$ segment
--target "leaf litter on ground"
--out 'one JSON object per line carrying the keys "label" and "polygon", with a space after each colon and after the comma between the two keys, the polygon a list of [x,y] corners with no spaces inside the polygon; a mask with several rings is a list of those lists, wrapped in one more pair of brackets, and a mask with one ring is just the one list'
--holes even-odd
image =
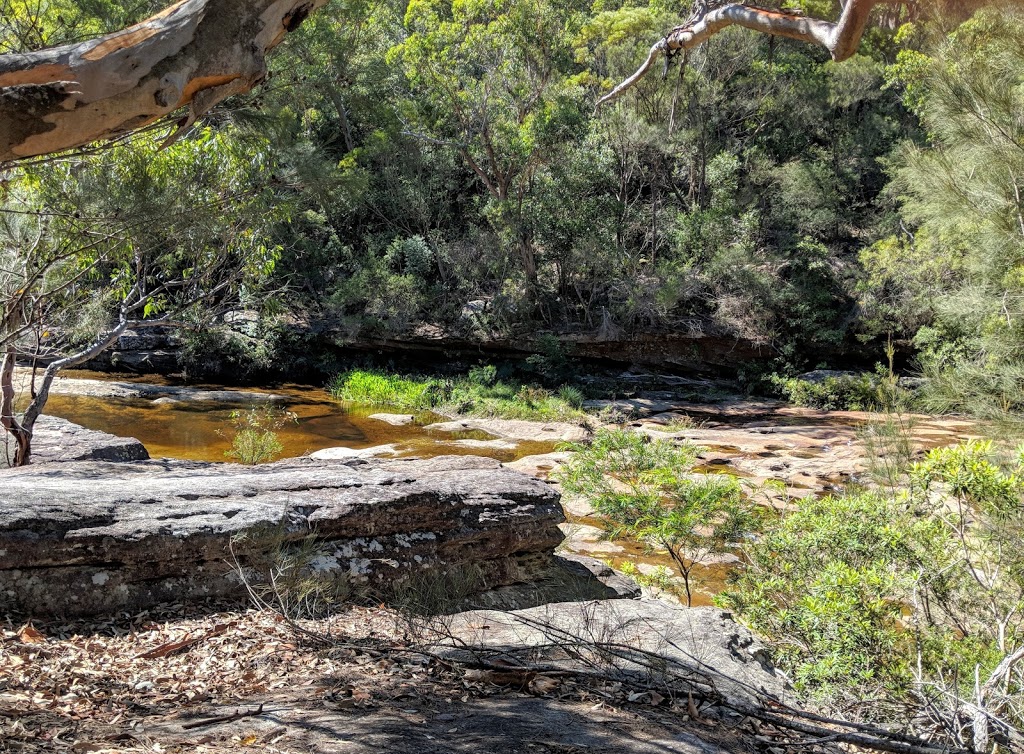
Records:
{"label": "leaf litter on ground", "polygon": [[[287,752],[288,729],[277,728],[255,737],[247,733],[220,734],[218,725],[261,715],[263,699],[296,695],[340,714],[369,714],[378,707],[402,713],[411,724],[423,724],[425,715],[437,716],[471,700],[529,695],[598,706],[602,711],[617,714],[627,708],[657,710],[682,723],[690,717],[687,698],[669,698],[651,690],[640,693],[617,681],[585,680],[565,674],[534,670],[499,658],[483,669],[465,667],[422,651],[422,646],[410,639],[408,618],[382,605],[372,607],[351,605],[326,620],[292,622],[272,611],[225,605],[202,608],[170,605],[132,615],[92,621],[19,623],[0,623],[0,751],[39,754],[46,752],[136,752],[216,754],[254,746],[265,752]],[[158,741],[146,732],[170,720],[205,735],[178,743],[165,737]]]}

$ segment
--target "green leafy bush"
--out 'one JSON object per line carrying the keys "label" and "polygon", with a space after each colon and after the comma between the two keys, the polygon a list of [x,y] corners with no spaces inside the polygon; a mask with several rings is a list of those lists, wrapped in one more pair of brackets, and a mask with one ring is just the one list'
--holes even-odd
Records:
{"label": "green leafy bush", "polygon": [[[943,715],[949,737],[959,745],[987,751],[990,720],[1019,726],[1024,714],[1020,701],[1022,679],[1006,664],[1024,648],[1024,622],[1019,614],[1024,598],[1024,557],[1019,546],[1024,532],[1024,483],[1022,459],[1001,457],[991,443],[973,442],[932,451],[906,471],[907,488],[894,492],[871,491],[820,500],[808,498],[747,549],[749,565],[719,599],[773,644],[776,662],[791,673],[799,689],[825,702],[840,703],[849,698],[873,698],[879,706],[905,705]],[[986,710],[979,723],[978,704]]]}
{"label": "green leafy bush", "polygon": [[921,562],[924,545],[935,534],[934,525],[916,521],[907,502],[870,493],[803,501],[799,509],[787,515],[748,550],[749,564],[719,602],[737,611],[759,633],[776,641],[776,661],[793,676],[798,688],[824,696],[848,686],[905,685],[905,663],[911,652],[900,623],[902,605]]}
{"label": "green leafy bush", "polygon": [[870,410],[878,406],[877,384],[875,378],[869,374],[828,376],[820,380],[809,380],[797,378],[789,378],[773,375],[769,378],[772,385],[781,395],[794,404],[825,410]]}
{"label": "green leafy bush", "polygon": [[548,384],[562,380],[566,377],[569,364],[569,355],[567,346],[556,336],[549,334],[543,334],[537,340],[535,344],[537,352],[526,358],[526,365]]}
{"label": "green leafy bush", "polygon": [[468,379],[472,384],[487,387],[493,386],[497,379],[497,369],[494,365],[488,364],[474,367],[469,370]]}

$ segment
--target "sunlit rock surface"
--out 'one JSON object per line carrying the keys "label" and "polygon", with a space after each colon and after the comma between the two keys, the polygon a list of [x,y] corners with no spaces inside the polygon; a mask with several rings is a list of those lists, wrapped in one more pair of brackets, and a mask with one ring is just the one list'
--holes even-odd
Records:
{"label": "sunlit rock surface", "polygon": [[3,472],[0,494],[0,606],[33,614],[82,615],[141,609],[160,602],[187,601],[242,593],[238,570],[258,580],[282,549],[304,549],[312,570],[346,579],[354,585],[384,591],[398,581],[439,568],[473,570],[481,590],[532,580],[550,565],[551,552],[563,537],[557,525],[564,520],[557,493],[545,483],[500,467],[499,462],[484,458],[447,456],[426,460],[390,461],[294,459],[256,467],[191,462],[147,461],[128,464],[90,461],[33,466]]}
{"label": "sunlit rock surface", "polygon": [[[505,657],[529,656],[531,662],[571,668],[605,666],[604,671],[610,678],[653,677],[686,678],[712,687],[727,696],[756,702],[765,696],[790,701],[789,681],[772,667],[766,647],[752,632],[736,623],[727,611],[706,607],[687,608],[658,600],[613,600],[551,603],[512,612],[482,610],[460,613],[445,622],[446,637],[436,650],[459,658],[497,653]],[[573,646],[578,651],[564,651]]]}
{"label": "sunlit rock surface", "polygon": [[60,418],[43,415],[37,422],[33,435],[32,463],[40,463],[89,460],[120,462],[147,460],[150,456],[143,444],[137,439],[130,437],[121,437],[104,432],[89,429]]}

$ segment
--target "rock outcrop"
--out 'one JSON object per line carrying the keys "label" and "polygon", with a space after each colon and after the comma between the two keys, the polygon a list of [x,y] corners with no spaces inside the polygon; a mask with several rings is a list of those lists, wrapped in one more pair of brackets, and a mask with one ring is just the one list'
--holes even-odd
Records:
{"label": "rock outcrop", "polygon": [[[570,667],[605,665],[608,675],[662,675],[691,679],[724,695],[753,702],[765,696],[790,701],[791,690],[788,680],[771,666],[766,648],[752,632],[736,623],[728,612],[710,607],[687,608],[658,600],[609,600],[555,603],[509,612],[482,610],[460,613],[445,621],[439,651],[460,657],[496,653],[502,657],[528,656],[533,663],[543,662]],[[564,650],[577,647],[578,652]]]}
{"label": "rock outcrop", "polygon": [[[106,398],[133,399],[138,398],[168,403],[186,402],[191,403],[211,402],[247,404],[286,404],[289,400],[288,396],[274,393],[245,390],[205,389],[187,386],[178,386],[151,384],[143,382],[121,382],[62,376],[58,376],[51,389],[51,394]],[[19,367],[15,372],[15,386],[18,391],[27,393],[31,380],[31,370]]]}
{"label": "rock outcrop", "polygon": [[405,578],[441,568],[477,573],[481,590],[530,580],[550,566],[552,549],[563,539],[557,525],[564,519],[556,491],[544,483],[505,469],[490,459],[461,456],[426,460],[330,462],[304,458],[256,467],[166,461],[125,464],[89,461],[6,470],[0,490],[0,606],[30,614],[83,615],[139,610],[161,602],[180,602],[242,593],[239,572],[256,578],[280,550],[302,549],[310,570],[383,591]]}
{"label": "rock outcrop", "polygon": [[577,442],[585,440],[589,435],[589,430],[584,426],[563,422],[537,422],[522,420],[465,417],[455,420],[427,425],[427,431],[454,433],[473,431],[481,431],[500,438],[515,440],[538,442]]}
{"label": "rock outcrop", "polygon": [[85,460],[119,462],[141,461],[150,459],[148,451],[138,439],[130,437],[121,437],[104,432],[89,429],[57,417],[45,415],[38,420],[34,430],[32,460],[34,464]]}

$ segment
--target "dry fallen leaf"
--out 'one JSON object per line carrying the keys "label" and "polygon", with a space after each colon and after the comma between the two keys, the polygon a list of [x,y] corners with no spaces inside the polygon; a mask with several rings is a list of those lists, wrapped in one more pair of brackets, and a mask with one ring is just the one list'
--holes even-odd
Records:
{"label": "dry fallen leaf", "polygon": [[31,623],[27,623],[19,630],[17,635],[19,640],[23,643],[28,644],[41,644],[46,642],[46,637],[39,631],[32,626]]}
{"label": "dry fallen leaf", "polygon": [[187,635],[184,640],[174,641],[165,643],[152,650],[136,655],[134,659],[152,659],[166,656],[197,642],[200,639],[193,639]]}

